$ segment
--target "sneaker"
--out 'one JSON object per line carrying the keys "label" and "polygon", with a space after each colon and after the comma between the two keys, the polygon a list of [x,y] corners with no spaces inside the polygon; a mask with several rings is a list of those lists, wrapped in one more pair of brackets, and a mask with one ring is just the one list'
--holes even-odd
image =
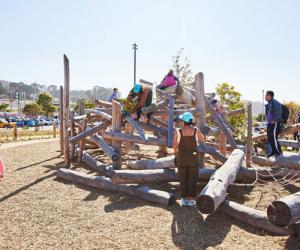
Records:
{"label": "sneaker", "polygon": [[187,206],[187,200],[182,198],[180,201],[180,206]]}
{"label": "sneaker", "polygon": [[196,201],[194,200],[186,200],[186,205],[191,207],[196,206]]}

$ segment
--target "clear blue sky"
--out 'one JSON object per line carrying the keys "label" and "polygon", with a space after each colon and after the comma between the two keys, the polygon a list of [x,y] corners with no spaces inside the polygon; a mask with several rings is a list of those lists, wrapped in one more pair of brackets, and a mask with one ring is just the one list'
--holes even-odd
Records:
{"label": "clear blue sky", "polygon": [[118,87],[124,93],[133,85],[133,52],[130,46],[135,42],[139,45],[138,56],[137,79],[142,78],[152,81],[160,81],[171,65],[171,57],[181,48],[185,48],[185,54],[190,59],[193,72],[205,72],[205,89],[211,92],[219,82],[230,82],[242,93],[244,99],[261,100],[261,89],[274,89],[277,99],[299,101],[300,48],[300,0],[264,0],[238,1],[226,0],[220,1],[208,0],[204,1],[162,0],[91,1],[51,0],[0,0],[0,79],[30,83],[35,82],[47,84],[61,84],[63,80],[63,62],[62,58],[64,53],[69,57],[71,72],[71,89],[87,89],[97,84],[107,87]]}

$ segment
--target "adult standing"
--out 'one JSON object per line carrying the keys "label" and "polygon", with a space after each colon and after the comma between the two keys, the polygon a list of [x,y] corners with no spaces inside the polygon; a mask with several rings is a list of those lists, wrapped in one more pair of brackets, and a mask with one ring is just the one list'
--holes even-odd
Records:
{"label": "adult standing", "polygon": [[265,99],[268,103],[267,102],[266,107],[267,127],[267,131],[268,141],[271,147],[271,152],[269,152],[268,157],[281,155],[282,151],[280,145],[278,141],[278,136],[281,128],[282,116],[282,104],[276,100],[274,98],[274,92],[270,90],[268,90],[265,95]]}
{"label": "adult standing", "polygon": [[181,201],[181,206],[195,206],[195,199],[197,195],[197,181],[199,169],[199,162],[198,143],[205,143],[205,138],[198,128],[195,128],[193,122],[193,116],[189,111],[184,113],[178,117],[183,121],[183,128],[177,129],[174,135],[173,147],[176,158],[175,162],[178,169],[179,179],[180,183]]}

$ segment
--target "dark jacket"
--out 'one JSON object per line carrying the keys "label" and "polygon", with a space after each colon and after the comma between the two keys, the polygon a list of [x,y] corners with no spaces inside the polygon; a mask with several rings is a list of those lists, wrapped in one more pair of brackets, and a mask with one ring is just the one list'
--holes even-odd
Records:
{"label": "dark jacket", "polygon": [[273,99],[270,100],[266,106],[266,115],[268,123],[277,123],[281,122],[282,112],[282,104],[273,98]]}

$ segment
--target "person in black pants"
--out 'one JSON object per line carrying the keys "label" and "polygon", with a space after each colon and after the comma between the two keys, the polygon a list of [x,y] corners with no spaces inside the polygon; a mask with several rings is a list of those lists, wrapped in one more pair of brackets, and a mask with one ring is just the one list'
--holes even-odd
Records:
{"label": "person in black pants", "polygon": [[[294,133],[294,140],[299,141],[300,141],[300,138],[299,133],[300,132],[296,131]],[[295,123],[300,123],[300,112],[299,112],[296,120]]]}
{"label": "person in black pants", "polygon": [[281,129],[282,123],[281,125],[282,119],[282,104],[278,102],[278,101],[274,99],[274,92],[270,90],[266,92],[265,99],[268,102],[266,106],[266,115],[268,124],[267,125],[267,129],[268,143],[270,144],[271,148],[271,152],[269,152],[268,157],[281,155],[282,151],[279,143],[278,142],[278,136]]}

